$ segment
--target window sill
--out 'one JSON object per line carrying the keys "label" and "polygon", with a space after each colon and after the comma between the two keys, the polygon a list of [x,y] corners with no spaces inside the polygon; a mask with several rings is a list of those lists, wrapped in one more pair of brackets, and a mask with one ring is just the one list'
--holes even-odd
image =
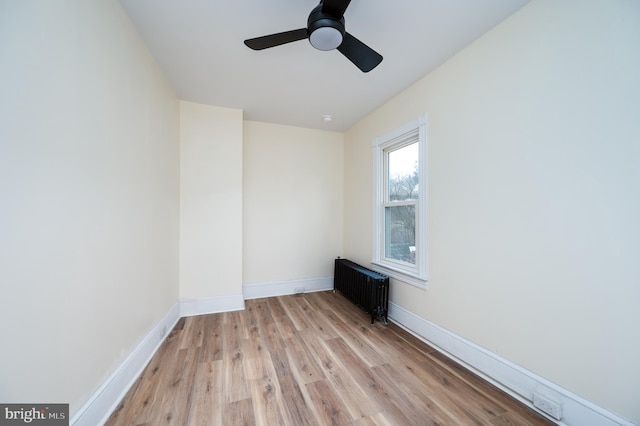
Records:
{"label": "window sill", "polygon": [[427,291],[428,278],[424,276],[420,276],[404,270],[397,268],[372,260],[371,263],[374,270],[395,279],[414,286]]}

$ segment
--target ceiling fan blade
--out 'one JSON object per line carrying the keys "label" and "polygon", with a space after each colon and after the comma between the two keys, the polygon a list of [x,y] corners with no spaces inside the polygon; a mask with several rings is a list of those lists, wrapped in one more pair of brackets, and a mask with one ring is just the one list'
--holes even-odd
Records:
{"label": "ceiling fan blade", "polygon": [[338,18],[343,16],[351,0],[322,0],[322,12],[327,13]]}
{"label": "ceiling fan blade", "polygon": [[365,44],[347,32],[345,32],[343,42],[337,49],[363,72],[369,72],[382,62],[383,57]]}
{"label": "ceiling fan blade", "polygon": [[254,50],[261,50],[281,45],[308,38],[307,29],[305,28],[298,29],[269,35],[250,39],[244,41],[245,45]]}

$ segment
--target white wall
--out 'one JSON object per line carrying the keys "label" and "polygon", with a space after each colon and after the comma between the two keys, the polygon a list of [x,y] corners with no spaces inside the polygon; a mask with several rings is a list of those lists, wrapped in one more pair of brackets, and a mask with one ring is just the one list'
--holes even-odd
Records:
{"label": "white wall", "polygon": [[625,418],[640,424],[640,369],[636,366],[640,355],[640,220],[640,83],[640,2],[628,1],[536,0],[355,126],[345,136],[345,255],[366,263],[371,259],[371,140],[427,111],[429,118],[429,212],[430,280],[427,292],[397,281],[392,284],[392,302]]}
{"label": "white wall", "polygon": [[0,335],[0,402],[69,402],[72,416],[175,302],[178,295],[178,105],[176,97],[117,2],[113,1],[0,1]]}
{"label": "white wall", "polygon": [[180,101],[180,165],[180,299],[201,299],[242,294],[242,178],[243,126],[241,110],[216,107]]}
{"label": "white wall", "polygon": [[333,259],[342,254],[343,152],[343,134],[339,133],[249,121],[244,123],[244,284],[259,284],[331,277],[333,273]]}

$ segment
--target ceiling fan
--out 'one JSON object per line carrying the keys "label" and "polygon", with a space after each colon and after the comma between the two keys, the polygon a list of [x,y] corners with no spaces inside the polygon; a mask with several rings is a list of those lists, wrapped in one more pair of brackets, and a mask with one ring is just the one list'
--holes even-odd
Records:
{"label": "ceiling fan", "polygon": [[322,0],[311,12],[307,21],[307,27],[245,40],[245,45],[254,50],[261,50],[308,38],[312,46],[317,49],[326,51],[336,49],[341,53],[361,70],[366,73],[372,70],[382,61],[383,57],[379,54],[346,31],[345,26],[344,14],[351,0]]}

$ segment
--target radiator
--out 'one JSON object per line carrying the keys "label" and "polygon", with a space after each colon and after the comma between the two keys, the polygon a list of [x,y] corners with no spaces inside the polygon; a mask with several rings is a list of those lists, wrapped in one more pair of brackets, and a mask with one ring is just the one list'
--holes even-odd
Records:
{"label": "radiator", "polygon": [[386,276],[366,268],[346,259],[339,258],[335,260],[334,283],[334,291],[338,291],[359,307],[371,315],[371,324],[374,324],[375,318],[381,318],[387,325],[389,288],[389,278]]}

